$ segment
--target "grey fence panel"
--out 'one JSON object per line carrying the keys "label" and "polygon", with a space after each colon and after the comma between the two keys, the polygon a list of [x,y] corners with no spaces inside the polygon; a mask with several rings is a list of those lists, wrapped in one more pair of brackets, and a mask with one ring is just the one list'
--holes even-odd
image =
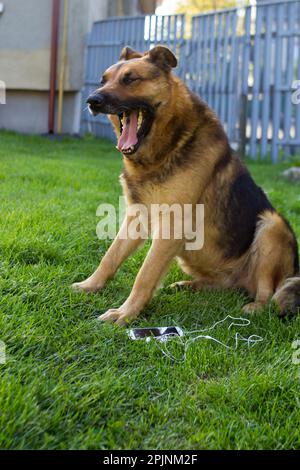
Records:
{"label": "grey fence panel", "polygon": [[236,111],[239,105],[241,90],[241,65],[240,56],[241,38],[238,34],[239,10],[231,10],[224,11],[195,16],[192,19],[191,38],[186,41],[185,68],[185,73],[180,75],[191,89],[202,97],[215,111],[219,116],[225,126],[231,141],[236,143],[239,139],[238,118]]}
{"label": "grey fence panel", "polygon": [[283,157],[288,157],[295,152],[299,143],[299,118],[297,119],[299,105],[293,104],[292,99],[292,89],[293,83],[299,76],[300,44],[300,0],[288,0],[284,2],[274,2],[260,5],[251,8],[251,51],[248,69],[248,104],[246,137],[250,143],[249,153],[252,158],[259,157],[263,159],[271,155],[272,162],[276,162]]}
{"label": "grey fence panel", "polygon": [[250,155],[253,156],[256,154],[258,124],[259,114],[260,97],[261,85],[261,52],[263,48],[261,47],[262,35],[263,13],[263,9],[259,7],[256,15],[255,26],[256,33],[254,39],[253,62],[253,83],[252,90],[251,123],[250,148]]}
{"label": "grey fence panel", "polygon": [[[136,50],[145,51],[159,43],[170,47],[179,59],[179,65],[175,71],[193,91],[200,95],[214,110],[221,120],[228,134],[231,144],[243,154],[248,154],[253,158],[266,158],[271,156],[273,163],[282,157],[288,157],[300,149],[300,103],[292,103],[293,85],[296,80],[300,80],[300,0],[285,0],[203,14],[192,17],[191,27],[186,27],[186,19],[184,15],[159,16],[154,15],[133,17],[112,18],[94,23],[92,30],[87,39],[85,77],[83,100],[98,86],[102,72],[118,60],[122,47],[128,44]],[[105,116],[91,117],[85,107],[82,116],[82,132],[90,131],[98,136],[114,139],[112,128]]]}
{"label": "grey fence panel", "polygon": [[[270,118],[270,107],[271,99],[270,101],[271,83],[271,75],[270,71],[272,67],[272,39],[273,31],[274,13],[274,9],[266,7],[264,12],[265,28],[265,40],[263,48],[264,63],[262,81],[262,93],[263,97],[262,102],[262,109],[261,132],[261,154],[264,158],[268,152],[268,133]],[[253,154],[257,151],[255,146]]]}

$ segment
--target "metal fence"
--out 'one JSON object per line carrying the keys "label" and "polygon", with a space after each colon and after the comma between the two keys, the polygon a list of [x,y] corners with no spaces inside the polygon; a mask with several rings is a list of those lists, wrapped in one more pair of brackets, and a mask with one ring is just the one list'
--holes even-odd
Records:
{"label": "metal fence", "polygon": [[[88,38],[86,53],[86,74],[83,99],[98,86],[101,74],[110,65],[117,61],[121,50],[127,44],[140,51],[145,51],[157,44],[165,44],[173,50],[179,59],[179,64],[175,72],[214,109],[224,125],[232,145],[239,150],[241,154],[247,154],[254,158],[266,158],[271,156],[273,163],[282,157],[288,157],[296,152],[300,152],[300,101],[300,95],[295,88],[300,88],[300,0],[287,0],[283,2],[266,3],[255,6],[225,10],[194,16],[190,24],[184,15],[114,18],[94,23],[92,30]],[[101,137],[114,138],[112,129],[106,117],[92,118],[85,108],[82,118],[82,132],[92,132]]]}

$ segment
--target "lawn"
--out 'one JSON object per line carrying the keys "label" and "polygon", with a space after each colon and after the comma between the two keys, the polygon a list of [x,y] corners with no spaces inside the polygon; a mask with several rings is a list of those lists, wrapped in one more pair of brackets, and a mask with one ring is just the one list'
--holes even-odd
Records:
{"label": "lawn", "polygon": [[[127,336],[126,329],[97,322],[97,316],[111,307],[119,306],[127,297],[146,252],[147,247],[136,253],[123,265],[117,275],[100,294],[88,295],[70,290],[70,284],[91,274],[109,245],[109,241],[99,241],[96,236],[96,208],[102,201],[117,204],[121,191],[118,180],[122,164],[121,159],[112,144],[89,137],[81,140],[68,138],[59,142],[40,137],[28,137],[2,132],[0,136],[0,195],[1,201],[0,224],[0,339],[6,343],[7,361],[0,368],[0,449],[281,449],[300,448],[300,402],[299,397],[300,367],[292,363],[292,341],[299,338],[300,317],[281,322],[270,308],[252,317],[249,327],[228,330],[229,322],[224,322],[208,334],[233,347],[229,349],[204,338],[191,344],[183,361],[182,347],[176,339],[171,342],[169,348],[178,361],[173,361],[164,356],[157,342],[131,341]],[[248,299],[238,292],[171,292],[166,286],[183,277],[175,263],[152,302],[133,324],[138,326],[161,325],[179,325],[185,330],[209,328],[212,324],[228,315],[242,316],[241,307]],[[290,220],[300,240],[300,186],[288,184],[280,176],[285,164],[250,163],[249,167],[256,180],[268,193],[273,203]],[[233,337],[236,330],[246,336],[256,334],[263,337],[263,341],[251,347],[240,341],[236,349]]]}

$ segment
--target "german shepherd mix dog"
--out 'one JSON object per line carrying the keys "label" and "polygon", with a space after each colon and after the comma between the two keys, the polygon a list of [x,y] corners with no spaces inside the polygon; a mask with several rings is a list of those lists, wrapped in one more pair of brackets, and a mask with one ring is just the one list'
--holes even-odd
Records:
{"label": "german shepherd mix dog", "polygon": [[[232,152],[225,131],[212,110],[177,77],[170,72],[177,64],[177,59],[167,47],[157,46],[142,55],[128,47],[123,49],[119,62],[107,69],[103,76],[100,87],[87,100],[91,112],[95,115],[102,113],[108,114],[118,138],[118,148],[123,155],[124,169],[121,180],[128,207],[136,203],[142,204],[149,209],[152,204],[193,204],[203,203],[205,209],[204,244],[201,250],[186,250],[184,238],[180,240],[171,236],[169,240],[162,237],[160,224],[150,227],[152,245],[138,274],[128,299],[118,308],[111,309],[99,317],[104,321],[114,321],[121,326],[137,317],[149,301],[172,260],[176,257],[184,272],[191,276],[193,280],[178,282],[174,286],[187,286],[193,289],[212,288],[236,288],[245,289],[254,301],[244,306],[245,313],[259,310],[271,299],[276,302],[280,316],[296,312],[300,305],[300,279],[297,241],[289,223],[275,211],[265,194],[254,182],[241,160]],[[112,278],[123,261],[143,243],[145,237],[134,239],[124,236],[131,218],[128,211],[119,233],[95,272],[85,281],[74,284],[74,288],[89,292],[95,292],[103,288],[108,280]]]}

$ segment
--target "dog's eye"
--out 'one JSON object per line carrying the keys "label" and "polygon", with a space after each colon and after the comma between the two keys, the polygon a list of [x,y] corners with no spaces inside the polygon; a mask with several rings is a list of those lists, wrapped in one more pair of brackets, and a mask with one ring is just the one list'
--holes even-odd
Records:
{"label": "dog's eye", "polygon": [[139,77],[135,77],[130,75],[125,75],[122,80],[122,82],[126,85],[128,85],[135,81],[139,80]]}
{"label": "dog's eye", "polygon": [[100,85],[104,85],[105,84],[107,80],[103,77],[102,76],[100,83]]}

